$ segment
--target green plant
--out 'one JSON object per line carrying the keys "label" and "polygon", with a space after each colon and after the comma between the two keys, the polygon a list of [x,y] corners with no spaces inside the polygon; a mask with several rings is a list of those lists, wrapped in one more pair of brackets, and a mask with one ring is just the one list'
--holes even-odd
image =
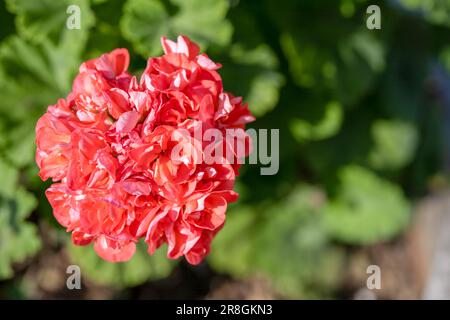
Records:
{"label": "green plant", "polygon": [[[345,263],[346,245],[366,245],[398,237],[410,221],[411,201],[427,192],[428,180],[441,173],[443,154],[443,133],[444,119],[438,105],[446,100],[429,94],[431,71],[437,66],[450,72],[450,31],[448,2],[436,0],[418,1],[379,1],[382,12],[382,30],[369,30],[365,28],[366,9],[370,2],[363,0],[319,1],[265,0],[261,1],[101,0],[8,0],[0,5],[0,182],[0,279],[11,278],[21,262],[34,255],[41,247],[37,226],[44,221],[51,222],[53,218],[44,193],[45,186],[37,181],[34,160],[34,126],[47,106],[66,94],[81,62],[118,47],[127,47],[132,54],[131,71],[136,74],[145,67],[147,56],[160,53],[159,38],[185,34],[201,44],[208,54],[224,65],[220,71],[226,88],[242,96],[258,119],[254,124],[255,128],[280,128],[280,170],[276,176],[261,176],[257,165],[247,165],[238,180],[239,202],[230,209],[225,226],[214,243],[209,262],[215,271],[241,278],[257,274],[267,277],[282,297],[331,297],[340,284],[340,273]],[[101,261],[85,248],[69,248],[71,261],[80,265],[90,281],[124,288],[168,275],[174,266],[161,253],[147,258],[141,247],[135,259],[126,264],[111,265]],[[68,5],[78,5],[81,10],[81,29],[71,30],[65,27]]]}

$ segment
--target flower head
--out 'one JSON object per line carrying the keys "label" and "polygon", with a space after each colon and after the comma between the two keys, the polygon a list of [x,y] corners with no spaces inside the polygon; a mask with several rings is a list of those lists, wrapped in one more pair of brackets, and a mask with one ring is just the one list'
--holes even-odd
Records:
{"label": "flower head", "polygon": [[[129,55],[127,49],[118,49],[82,64],[74,81],[71,94],[48,108],[36,125],[36,159],[41,179],[51,179],[55,182],[46,192],[55,217],[72,235],[73,243],[79,245],[94,243],[94,249],[100,257],[111,262],[126,261],[134,255],[136,243],[143,237],[151,254],[165,242],[168,247],[168,257],[174,259],[184,256],[192,264],[198,264],[208,254],[213,237],[224,225],[228,203],[235,201],[238,196],[233,190],[237,169],[236,155],[224,157],[213,163],[201,161],[210,142],[205,142],[195,134],[197,130],[215,129],[221,132],[233,128],[242,129],[254,119],[243,100],[224,92],[220,75],[216,71],[220,66],[204,54],[199,54],[199,47],[185,36],[179,36],[176,42],[161,38],[164,55],[149,59],[146,69],[139,80],[128,73]],[[226,149],[227,143],[215,141],[218,150]],[[243,144],[248,137],[244,136],[236,138]]]}

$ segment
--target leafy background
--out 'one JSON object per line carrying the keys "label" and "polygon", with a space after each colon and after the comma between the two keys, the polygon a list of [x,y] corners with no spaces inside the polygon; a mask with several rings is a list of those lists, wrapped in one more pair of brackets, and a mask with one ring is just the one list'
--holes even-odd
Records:
{"label": "leafy background", "polygon": [[[366,0],[315,1],[269,0],[254,1],[244,0],[7,0],[0,3],[0,278],[0,297],[12,298],[57,297],[71,296],[64,290],[67,264],[76,264],[81,267],[86,297],[205,297],[217,282],[243,281],[256,277],[266,280],[275,297],[298,298],[342,297],[343,274],[355,249],[396,241],[410,224],[413,204],[432,190],[446,184],[445,173],[449,147],[445,139],[450,121],[450,0],[404,0],[378,1],[382,14],[382,30],[367,30]],[[113,265],[101,261],[90,248],[73,248],[63,230],[55,222],[44,194],[48,184],[39,180],[34,162],[34,125],[49,104],[66,95],[81,62],[117,47],[128,47],[132,56],[132,72],[139,73],[145,66],[147,56],[161,54],[159,36],[175,37],[184,33],[199,43],[213,59],[222,63],[221,73],[227,90],[243,96],[258,119],[252,128],[280,128],[280,170],[276,176],[261,176],[257,165],[244,166],[237,184],[241,199],[229,209],[226,226],[214,242],[212,252],[205,263],[193,268],[182,261],[168,261],[162,249],[150,258],[141,247],[131,262]],[[74,4],[81,7],[81,30],[66,29],[67,7]]]}

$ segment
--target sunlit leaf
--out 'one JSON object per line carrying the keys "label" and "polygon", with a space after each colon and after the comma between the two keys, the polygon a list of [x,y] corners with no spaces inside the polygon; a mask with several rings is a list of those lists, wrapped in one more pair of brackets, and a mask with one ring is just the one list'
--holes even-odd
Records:
{"label": "sunlit leaf", "polygon": [[[121,21],[120,26],[123,36],[133,44],[134,48],[144,56],[155,55],[161,53],[160,37],[165,36],[169,38],[175,38],[180,34],[186,35],[198,42],[205,48],[209,45],[214,44],[223,46],[227,44],[230,40],[232,32],[232,25],[225,19],[228,9],[228,1],[224,0],[195,0],[191,1],[175,0],[171,0],[170,5],[164,5],[162,1],[158,0],[128,0],[124,7],[124,14]],[[168,8],[176,10],[174,13]]]}
{"label": "sunlit leaf", "polygon": [[336,134],[340,128],[343,120],[343,112],[342,108],[340,104],[336,102],[331,102],[325,106],[325,113],[322,119],[318,123],[312,124],[302,119],[292,119],[290,127],[291,131],[296,139],[301,142],[311,140],[318,140],[325,139],[332,136]]}
{"label": "sunlit leaf", "polygon": [[368,170],[358,166],[347,166],[340,171],[340,185],[336,195],[324,209],[325,224],[330,235],[341,241],[352,244],[370,244],[378,241],[390,239],[398,234],[407,224],[409,220],[410,208],[408,203],[399,187],[379,177],[374,173]]}
{"label": "sunlit leaf", "polygon": [[254,253],[253,243],[255,234],[258,229],[257,215],[249,208],[242,207],[236,210],[230,210],[227,214],[227,220],[225,226],[213,241],[211,253],[207,260],[220,272],[228,272],[238,277],[246,275],[251,270],[252,260]]}
{"label": "sunlit leaf", "polygon": [[[40,43],[49,39],[55,43],[59,43],[63,37],[71,37],[75,45],[79,45],[87,39],[88,30],[92,25],[94,21],[94,17],[89,7],[89,0],[60,0],[56,1],[50,0],[35,0],[31,1],[23,0],[6,0],[10,11],[16,15],[16,24],[19,34],[28,40],[34,43]],[[71,15],[72,11],[67,9],[71,6],[75,6],[79,8],[80,16],[80,29],[69,29],[66,24],[67,20]]]}
{"label": "sunlit leaf", "polygon": [[373,149],[369,155],[369,162],[374,168],[381,169],[400,169],[409,163],[412,159],[416,151],[418,140],[418,136],[416,128],[409,123],[398,121],[378,120],[372,124],[372,134],[375,144]]}

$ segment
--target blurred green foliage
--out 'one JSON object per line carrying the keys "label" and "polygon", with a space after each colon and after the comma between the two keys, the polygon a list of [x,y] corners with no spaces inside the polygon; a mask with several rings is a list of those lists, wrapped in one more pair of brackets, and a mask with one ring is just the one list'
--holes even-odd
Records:
{"label": "blurred green foliage", "polygon": [[155,280],[168,276],[174,264],[172,260],[165,258],[165,247],[157,251],[153,256],[149,258],[146,246],[141,242],[137,247],[136,252],[132,259],[128,262],[115,264],[105,261],[98,256],[92,248],[86,251],[86,248],[73,245],[69,240],[68,242],[69,252],[72,262],[79,266],[88,279],[99,284],[109,285],[120,288],[139,285],[150,279]]}
{"label": "blurred green foliage", "polygon": [[402,230],[408,222],[409,206],[400,189],[391,183],[378,177],[370,171],[361,167],[355,166],[346,166],[339,173],[340,185],[339,183],[338,193],[335,198],[330,200],[324,210],[324,222],[331,236],[344,242],[351,244],[369,244],[378,241],[392,238]]}
{"label": "blurred green foliage", "polygon": [[[54,221],[43,193],[48,184],[38,182],[34,159],[34,125],[46,107],[67,94],[76,71],[82,61],[118,47],[128,47],[132,56],[132,72],[138,72],[144,68],[148,56],[161,53],[159,36],[175,37],[183,33],[199,42],[211,57],[224,65],[220,72],[227,90],[243,96],[258,119],[252,126],[256,128],[280,128],[280,172],[274,176],[261,176],[257,165],[243,167],[237,187],[242,199],[230,207],[225,227],[217,236],[208,262],[216,271],[229,274],[236,278],[260,275],[267,277],[282,296],[298,298],[331,297],[340,284],[346,256],[346,245],[366,245],[395,238],[407,226],[411,213],[411,201],[426,192],[428,181],[442,170],[444,116],[427,90],[432,67],[440,63],[450,71],[450,1],[440,0],[414,1],[410,0],[379,1],[382,15],[382,30],[367,30],[366,23],[368,2],[364,0],[316,1],[268,0],[255,1],[245,0],[61,0],[7,0],[0,4],[0,246],[0,279],[13,277],[14,266],[36,253],[42,245],[36,228],[43,221]],[[75,248],[69,245],[70,259],[79,266],[91,281],[123,288],[167,276],[175,264],[165,259],[163,249],[150,258],[142,247],[129,263],[113,265],[100,260],[91,248]],[[81,9],[81,30],[70,30],[65,27],[68,5],[78,5]]]}
{"label": "blurred green foliage", "polygon": [[29,255],[34,254],[40,247],[40,241],[37,235],[36,226],[26,220],[30,213],[36,206],[36,199],[21,186],[18,186],[18,180],[19,172],[10,165],[0,158],[0,170],[3,182],[0,186],[0,278],[12,277],[13,273],[11,266],[12,263],[21,261]]}

